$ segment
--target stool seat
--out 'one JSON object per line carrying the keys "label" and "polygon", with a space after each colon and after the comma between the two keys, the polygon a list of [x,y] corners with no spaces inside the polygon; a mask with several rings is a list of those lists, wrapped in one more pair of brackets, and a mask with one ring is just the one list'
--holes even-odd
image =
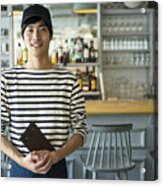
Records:
{"label": "stool seat", "polygon": [[116,173],[115,178],[121,179],[120,176],[120,172],[124,172],[125,174],[124,178],[127,179],[127,171],[135,167],[135,163],[131,161],[131,147],[130,132],[132,129],[132,124],[128,123],[122,124],[93,124],[92,127],[92,135],[90,143],[86,157],[82,157],[83,171],[83,177],[87,179],[87,174],[86,176],[87,171],[91,171],[93,174],[93,179],[96,179],[98,171],[99,172],[112,172]]}
{"label": "stool seat", "polygon": [[123,167],[113,168],[100,168],[97,166],[95,167],[87,166],[87,169],[91,171],[98,171],[105,172],[112,171],[110,172],[122,171],[129,170],[135,167],[135,163],[131,162],[130,166]]}

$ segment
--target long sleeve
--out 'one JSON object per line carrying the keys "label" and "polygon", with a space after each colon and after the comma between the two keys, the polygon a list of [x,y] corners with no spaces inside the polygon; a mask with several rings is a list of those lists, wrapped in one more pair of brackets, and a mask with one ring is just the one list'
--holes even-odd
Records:
{"label": "long sleeve", "polygon": [[7,96],[7,92],[6,83],[5,77],[3,74],[1,77],[1,133],[2,135],[5,131],[6,125],[8,125],[10,122],[10,117],[9,108]]}
{"label": "long sleeve", "polygon": [[74,134],[78,134],[82,135],[84,140],[83,140],[85,143],[85,140],[87,133],[86,116],[85,105],[85,100],[83,96],[82,95],[81,89],[77,81],[76,81],[73,86],[72,92],[71,103],[71,111],[70,116],[72,128]]}
{"label": "long sleeve", "polygon": [[86,125],[86,118],[84,102],[84,98],[82,97],[80,88],[74,75],[65,69],[59,69],[44,70],[40,71],[24,69],[21,67],[17,67],[5,72],[1,78],[1,114],[2,132],[4,132],[5,126],[9,126],[9,131],[11,143],[23,154],[26,155],[30,152],[28,150],[20,140],[21,136],[25,130],[29,125],[29,123],[34,121],[40,129],[56,150],[62,147],[66,143],[69,138],[69,132],[72,127],[73,133],[77,133],[82,135],[84,140],[87,132]]}

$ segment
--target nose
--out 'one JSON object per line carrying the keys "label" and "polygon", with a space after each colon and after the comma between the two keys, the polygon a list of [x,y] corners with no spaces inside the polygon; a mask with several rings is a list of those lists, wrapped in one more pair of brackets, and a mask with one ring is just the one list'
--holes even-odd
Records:
{"label": "nose", "polygon": [[40,38],[39,30],[38,29],[34,29],[32,37],[34,40],[39,40]]}

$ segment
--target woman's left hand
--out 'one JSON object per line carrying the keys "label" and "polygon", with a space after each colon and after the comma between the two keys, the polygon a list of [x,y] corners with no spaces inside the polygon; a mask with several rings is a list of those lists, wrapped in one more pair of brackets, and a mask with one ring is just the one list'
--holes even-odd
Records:
{"label": "woman's left hand", "polygon": [[59,161],[59,157],[57,155],[57,151],[56,151],[40,150],[39,151],[35,151],[31,152],[31,156],[36,157],[37,155],[38,159],[35,162],[35,172],[41,174],[45,174],[51,169],[52,165],[58,162]]}

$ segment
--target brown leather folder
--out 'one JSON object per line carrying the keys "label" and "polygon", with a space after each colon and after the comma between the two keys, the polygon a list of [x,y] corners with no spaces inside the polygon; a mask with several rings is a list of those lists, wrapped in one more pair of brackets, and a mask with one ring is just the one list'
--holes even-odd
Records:
{"label": "brown leather folder", "polygon": [[27,129],[25,131],[22,135],[20,139],[29,150],[29,151],[38,150],[55,150],[51,143],[48,140],[40,130],[34,122],[31,122]]}

